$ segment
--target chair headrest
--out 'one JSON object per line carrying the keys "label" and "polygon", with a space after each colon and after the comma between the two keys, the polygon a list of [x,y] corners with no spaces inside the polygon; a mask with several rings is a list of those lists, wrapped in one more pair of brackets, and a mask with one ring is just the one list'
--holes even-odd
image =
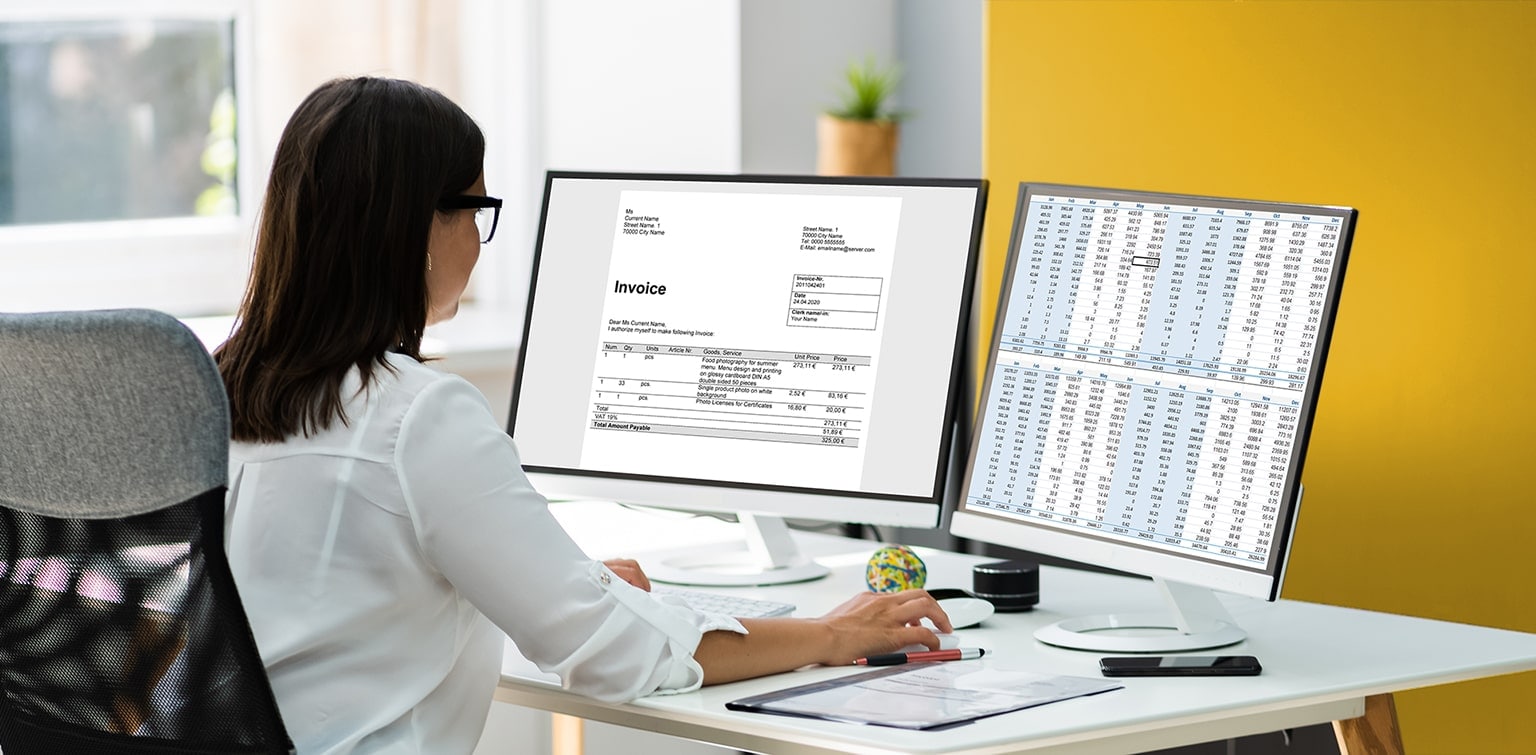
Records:
{"label": "chair headrest", "polygon": [[0,314],[0,505],[47,516],[92,519],[131,516],[161,509],[227,483],[230,426],[227,400],[221,379],[207,350],[188,328],[166,313],[140,309]]}

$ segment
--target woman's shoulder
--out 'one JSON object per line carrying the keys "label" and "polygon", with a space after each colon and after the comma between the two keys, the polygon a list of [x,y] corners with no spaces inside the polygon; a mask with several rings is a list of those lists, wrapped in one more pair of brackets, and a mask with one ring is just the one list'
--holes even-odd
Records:
{"label": "woman's shoulder", "polygon": [[457,375],[440,371],[431,366],[404,355],[391,353],[385,358],[388,369],[379,370],[380,388],[389,395],[388,403],[397,405],[402,412],[419,411],[423,404],[429,405],[450,401],[456,397],[468,397],[476,403],[485,403],[483,396],[465,379]]}
{"label": "woman's shoulder", "polygon": [[232,457],[245,461],[257,461],[323,450],[328,455],[351,455],[380,460],[393,458],[393,448],[414,417],[455,425],[480,420],[492,414],[480,391],[460,376],[440,371],[407,356],[390,353],[375,367],[365,388],[358,368],[354,367],[343,381],[340,389],[343,401],[340,415],[327,426],[311,434],[296,434],[276,443],[234,442],[231,448]]}
{"label": "woman's shoulder", "polygon": [[384,369],[376,370],[376,377],[386,382],[393,382],[400,388],[407,390],[420,390],[433,383],[441,380],[450,379],[455,376],[436,369],[407,355],[390,352],[385,354],[383,361]]}

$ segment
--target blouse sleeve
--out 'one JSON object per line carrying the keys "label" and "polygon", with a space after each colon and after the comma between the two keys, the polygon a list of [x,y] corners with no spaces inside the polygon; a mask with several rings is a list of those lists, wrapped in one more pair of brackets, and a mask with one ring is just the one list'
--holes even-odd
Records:
{"label": "blouse sleeve", "polygon": [[497,424],[482,395],[463,379],[447,375],[420,392],[402,420],[394,456],[404,497],[424,555],[465,598],[509,636],[527,659],[561,678],[564,688],[603,700],[622,701],[659,691],[681,692],[699,688],[704,673],[692,656],[704,632],[720,629],[746,633],[740,623],[730,617],[701,613],[657,599],[624,581],[578,548],[549,512],[547,502],[529,484],[511,439]]}

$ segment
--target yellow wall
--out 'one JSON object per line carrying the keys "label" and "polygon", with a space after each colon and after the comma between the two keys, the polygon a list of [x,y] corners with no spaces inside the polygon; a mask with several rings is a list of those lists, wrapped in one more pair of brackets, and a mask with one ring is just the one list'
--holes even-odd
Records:
{"label": "yellow wall", "polygon": [[[994,0],[987,5],[984,99],[984,167],[991,186],[982,286],[995,299],[1019,181],[1044,181],[1355,206],[1360,215],[1304,478],[1307,491],[1283,597],[1536,632],[1536,242],[1536,2],[1329,2],[1180,0]],[[1536,672],[1398,694],[1406,748],[1413,753],[1536,753],[1536,723],[1528,716],[1536,694]]]}

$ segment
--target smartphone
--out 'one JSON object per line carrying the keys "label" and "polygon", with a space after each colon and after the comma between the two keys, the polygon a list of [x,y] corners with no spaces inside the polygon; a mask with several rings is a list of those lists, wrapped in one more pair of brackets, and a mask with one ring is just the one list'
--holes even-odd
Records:
{"label": "smartphone", "polygon": [[1248,676],[1260,674],[1262,668],[1256,657],[1249,655],[1220,656],[1210,655],[1196,656],[1155,656],[1105,657],[1100,660],[1101,671],[1104,676],[1124,677],[1129,676]]}

